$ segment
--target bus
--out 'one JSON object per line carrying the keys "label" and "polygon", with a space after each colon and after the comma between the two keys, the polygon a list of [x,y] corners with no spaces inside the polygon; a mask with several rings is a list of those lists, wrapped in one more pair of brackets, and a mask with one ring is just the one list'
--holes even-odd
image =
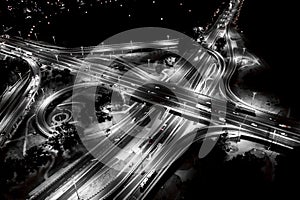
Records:
{"label": "bus", "polygon": [[139,188],[140,188],[140,192],[144,192],[145,189],[150,183],[154,178],[157,173],[155,170],[151,170],[143,180],[140,185]]}

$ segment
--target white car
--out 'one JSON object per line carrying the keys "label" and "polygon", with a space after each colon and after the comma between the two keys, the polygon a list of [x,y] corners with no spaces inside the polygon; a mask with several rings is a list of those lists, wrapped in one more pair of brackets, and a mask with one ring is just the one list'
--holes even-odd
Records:
{"label": "white car", "polygon": [[257,127],[257,124],[253,123],[251,123],[252,126]]}
{"label": "white car", "polygon": [[284,124],[279,124],[280,127],[286,128],[290,128],[292,127]]}
{"label": "white car", "polygon": [[226,119],[222,117],[219,117],[219,120],[225,123],[226,121]]}

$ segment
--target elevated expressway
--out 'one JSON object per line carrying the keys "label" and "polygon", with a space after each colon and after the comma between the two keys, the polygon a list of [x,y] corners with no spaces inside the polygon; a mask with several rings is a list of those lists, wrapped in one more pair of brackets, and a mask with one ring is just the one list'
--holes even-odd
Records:
{"label": "elevated expressway", "polygon": [[38,63],[34,60],[20,52],[19,54],[13,54],[4,47],[2,46],[0,50],[1,53],[7,56],[14,57],[19,57],[27,62],[30,69],[28,73],[27,73],[19,80],[15,83],[7,93],[3,94],[3,98],[1,99],[0,110],[0,131],[1,135],[0,140],[0,147],[4,146],[6,141],[11,138],[14,133],[17,129],[20,123],[21,123],[31,104],[34,100],[35,95],[39,89],[40,83],[40,73]]}
{"label": "elevated expressway", "polygon": [[[129,108],[125,111],[126,117],[110,128],[110,134],[106,135],[97,132],[85,135],[82,142],[89,146],[93,140],[99,141],[96,145],[92,145],[85,161],[90,163],[77,174],[75,179],[71,180],[69,176],[65,177],[66,182],[60,181],[40,193],[33,195],[32,199],[44,198],[53,199],[76,199],[74,183],[78,189],[79,193],[87,190],[92,183],[116,165],[122,166],[109,181],[93,192],[87,199],[104,199],[111,196],[117,199],[144,198],[159,179],[175,160],[181,156],[189,146],[193,142],[207,138],[216,137],[224,130],[230,130],[239,132],[238,136],[266,142],[268,144],[276,144],[277,148],[290,149],[299,147],[299,122],[288,121],[290,128],[283,128],[276,122],[269,119],[275,115],[251,108],[253,115],[238,112],[236,108],[241,105],[230,94],[229,80],[235,70],[234,53],[230,52],[230,63],[226,66],[223,56],[213,49],[218,38],[225,37],[229,44],[228,33],[228,28],[237,10],[239,1],[235,1],[232,5],[221,14],[213,27],[205,33],[206,48],[201,46],[197,48],[185,58],[178,62],[178,68],[174,74],[162,80],[155,79],[140,68],[117,57],[112,56],[113,60],[117,60],[126,66],[128,71],[132,72],[131,76],[123,76],[123,74],[109,69],[110,57],[102,56],[103,52],[112,52],[133,49],[148,48],[147,44],[136,44],[132,43],[99,47],[69,49],[40,44],[30,41],[23,41],[17,38],[5,40],[3,44],[12,51],[16,51],[15,46],[19,46],[23,49],[42,61],[46,61],[93,78],[94,82],[84,82],[62,90],[45,99],[43,103],[39,108],[36,119],[40,130],[47,137],[52,129],[45,121],[45,113],[50,103],[75,90],[82,90],[86,87],[95,87],[100,83],[111,85],[111,89],[131,97],[137,101],[128,104]],[[177,40],[150,43],[158,48],[174,47],[175,51],[178,44]],[[88,55],[100,58],[100,62],[89,62],[69,55]],[[138,189],[147,176],[151,176],[155,176],[143,193]],[[124,148],[128,152],[125,157],[121,152]],[[149,124],[149,117],[155,121]],[[91,153],[97,160],[92,161]],[[97,52],[90,53],[91,49]],[[171,92],[162,88],[168,88]],[[229,50],[233,47],[229,45]]]}

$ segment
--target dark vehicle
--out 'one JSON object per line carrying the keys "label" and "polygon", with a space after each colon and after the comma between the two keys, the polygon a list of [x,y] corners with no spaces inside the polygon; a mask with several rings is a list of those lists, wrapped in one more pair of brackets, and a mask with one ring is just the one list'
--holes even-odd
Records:
{"label": "dark vehicle", "polygon": [[236,106],[235,109],[236,112],[244,114],[249,115],[256,117],[256,115],[255,110],[249,109],[244,107],[238,106]]}

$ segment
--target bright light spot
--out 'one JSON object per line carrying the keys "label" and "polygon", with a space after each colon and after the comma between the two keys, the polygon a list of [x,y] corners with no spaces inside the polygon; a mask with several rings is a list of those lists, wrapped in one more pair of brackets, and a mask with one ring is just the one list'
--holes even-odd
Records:
{"label": "bright light spot", "polygon": [[204,110],[208,112],[211,112],[211,109],[206,107],[207,106],[204,106],[198,103],[197,105],[196,103],[196,108]]}
{"label": "bright light spot", "polygon": [[223,122],[226,122],[225,118],[221,117],[219,117],[219,120]]}
{"label": "bright light spot", "polygon": [[159,18],[161,19],[161,21],[165,20],[162,18],[164,17]]}
{"label": "bright light spot", "polygon": [[283,132],[279,133],[284,136],[287,136],[287,134]]}
{"label": "bright light spot", "polygon": [[252,126],[257,127],[257,124],[253,123],[251,123]]}

